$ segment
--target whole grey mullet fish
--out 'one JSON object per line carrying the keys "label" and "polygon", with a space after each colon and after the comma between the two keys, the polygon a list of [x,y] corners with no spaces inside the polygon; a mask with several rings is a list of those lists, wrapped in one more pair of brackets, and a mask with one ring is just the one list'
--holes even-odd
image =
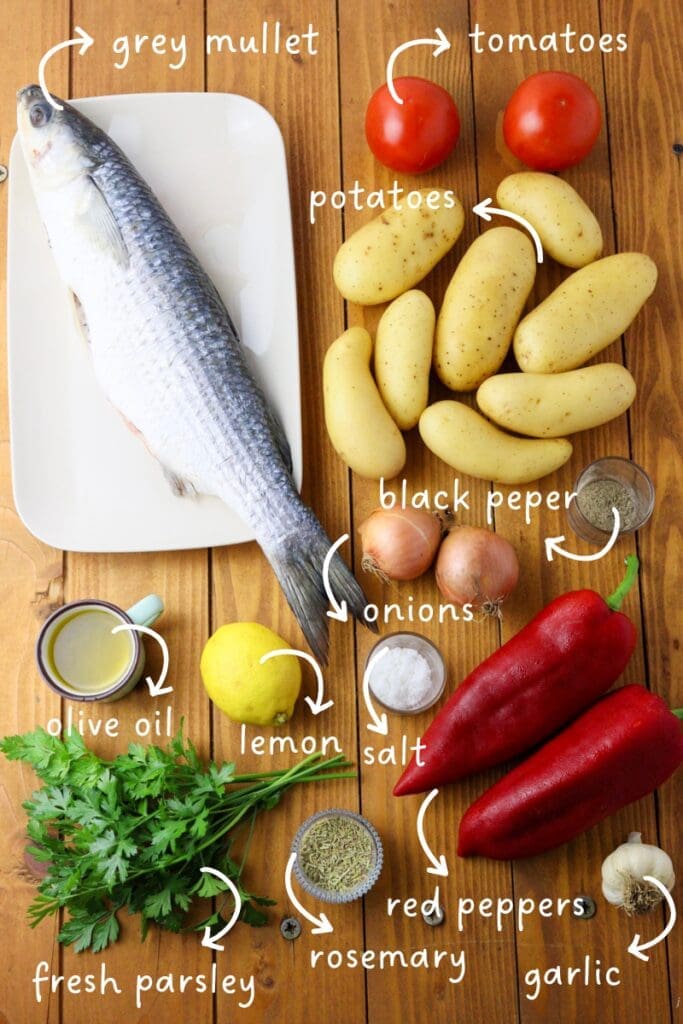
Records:
{"label": "whole grey mullet fish", "polygon": [[[19,134],[36,198],[60,274],[76,298],[89,339],[96,376],[104,392],[161,463],[177,491],[219,496],[250,524],[316,657],[326,662],[328,648],[327,603],[322,580],[322,565],[331,543],[311,509],[301,501],[291,478],[291,459],[286,437],[247,367],[237,333],[218,292],[151,191],[110,137],[61,99],[57,111],[45,99],[39,87],[32,84],[18,93]],[[337,600],[346,601],[353,614],[362,621],[367,599],[341,557],[336,552],[330,567],[330,584]]]}

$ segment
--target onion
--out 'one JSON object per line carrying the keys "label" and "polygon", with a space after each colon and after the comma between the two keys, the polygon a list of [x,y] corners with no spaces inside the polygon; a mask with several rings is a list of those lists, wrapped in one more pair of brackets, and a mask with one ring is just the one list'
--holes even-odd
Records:
{"label": "onion", "polygon": [[519,566],[515,550],[506,539],[484,528],[464,526],[453,529],[442,543],[437,560],[435,574],[438,587],[444,597],[461,606],[467,604],[476,609],[481,609],[485,615],[501,616],[500,606],[515,588],[519,574]]}
{"label": "onion", "polygon": [[374,573],[384,580],[412,580],[422,575],[432,564],[442,536],[442,527],[440,519],[428,510],[409,507],[404,509],[376,509],[359,527],[363,550],[362,567],[366,572]]}

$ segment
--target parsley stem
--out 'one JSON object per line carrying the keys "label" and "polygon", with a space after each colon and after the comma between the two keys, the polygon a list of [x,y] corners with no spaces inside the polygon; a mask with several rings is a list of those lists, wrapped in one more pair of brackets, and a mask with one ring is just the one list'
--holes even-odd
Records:
{"label": "parsley stem", "polygon": [[[267,799],[286,790],[299,782],[321,781],[327,779],[344,779],[356,777],[354,772],[329,770],[352,767],[341,753],[323,762],[321,752],[315,752],[289,769],[257,774],[261,780],[228,792],[211,808],[212,825],[211,834],[193,848],[193,859],[210,849],[214,849],[220,840],[237,826],[251,810],[252,816],[252,831],[256,817]],[[126,884],[150,874],[158,874],[188,861],[186,852],[169,855],[162,855],[153,864],[129,872],[126,877]],[[40,908],[41,918],[59,906],[68,906],[85,898],[106,897],[109,889],[103,880],[98,886],[69,891],[64,900],[53,901],[49,910]],[[136,819],[136,826],[122,834],[128,835],[138,824],[151,820],[157,816],[156,811]],[[227,785],[239,784],[254,776],[235,776]],[[246,852],[236,877],[240,877],[246,856]],[[73,850],[78,853],[87,852]]]}
{"label": "parsley stem", "polygon": [[[258,813],[274,806],[285,791],[297,783],[354,778],[353,765],[340,754],[328,758],[319,750],[288,769],[236,774],[234,763],[202,762],[192,742],[183,738],[182,729],[164,750],[156,745],[129,744],[128,752],[106,761],[88,748],[77,730],[55,738],[39,727],[31,733],[0,739],[0,751],[11,760],[20,760],[32,765],[44,784],[24,805],[29,815],[29,839],[49,868],[28,911],[31,926],[65,906],[70,913],[58,936],[60,942],[74,944],[77,951],[88,948],[98,953],[119,937],[117,913],[122,908],[141,914],[143,939],[152,920],[162,928],[179,931],[191,902],[205,885],[199,868],[219,864],[236,882],[243,897],[244,919],[256,924],[261,913],[252,904],[273,902],[250,895],[241,884]],[[249,828],[239,866],[231,857],[232,832],[249,818]]]}

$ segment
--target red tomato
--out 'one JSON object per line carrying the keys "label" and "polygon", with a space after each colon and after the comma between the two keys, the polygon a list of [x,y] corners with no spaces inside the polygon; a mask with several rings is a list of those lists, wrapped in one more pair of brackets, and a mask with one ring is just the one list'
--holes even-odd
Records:
{"label": "red tomato", "polygon": [[403,103],[396,103],[385,84],[378,88],[371,98],[366,111],[365,132],[371,151],[382,164],[396,171],[416,174],[428,171],[443,162],[454,149],[460,135],[460,121],[456,105],[450,94],[440,86],[423,78],[410,76],[394,79],[394,86]]}
{"label": "red tomato", "polygon": [[504,113],[503,132],[506,145],[515,156],[528,166],[538,171],[560,171],[581,161],[592,149],[601,129],[601,111],[599,103],[591,88],[580,78],[569,72],[538,72],[521,83],[512,95]]}

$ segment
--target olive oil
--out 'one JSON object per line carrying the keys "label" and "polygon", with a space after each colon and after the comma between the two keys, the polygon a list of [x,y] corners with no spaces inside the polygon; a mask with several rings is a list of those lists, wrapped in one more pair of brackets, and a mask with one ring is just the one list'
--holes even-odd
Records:
{"label": "olive oil", "polygon": [[121,619],[107,610],[86,607],[77,609],[73,614],[64,617],[52,634],[46,652],[47,668],[61,684],[82,693],[96,693],[106,691],[125,676],[133,659],[134,643],[128,630],[112,634],[112,629],[121,623]]}

